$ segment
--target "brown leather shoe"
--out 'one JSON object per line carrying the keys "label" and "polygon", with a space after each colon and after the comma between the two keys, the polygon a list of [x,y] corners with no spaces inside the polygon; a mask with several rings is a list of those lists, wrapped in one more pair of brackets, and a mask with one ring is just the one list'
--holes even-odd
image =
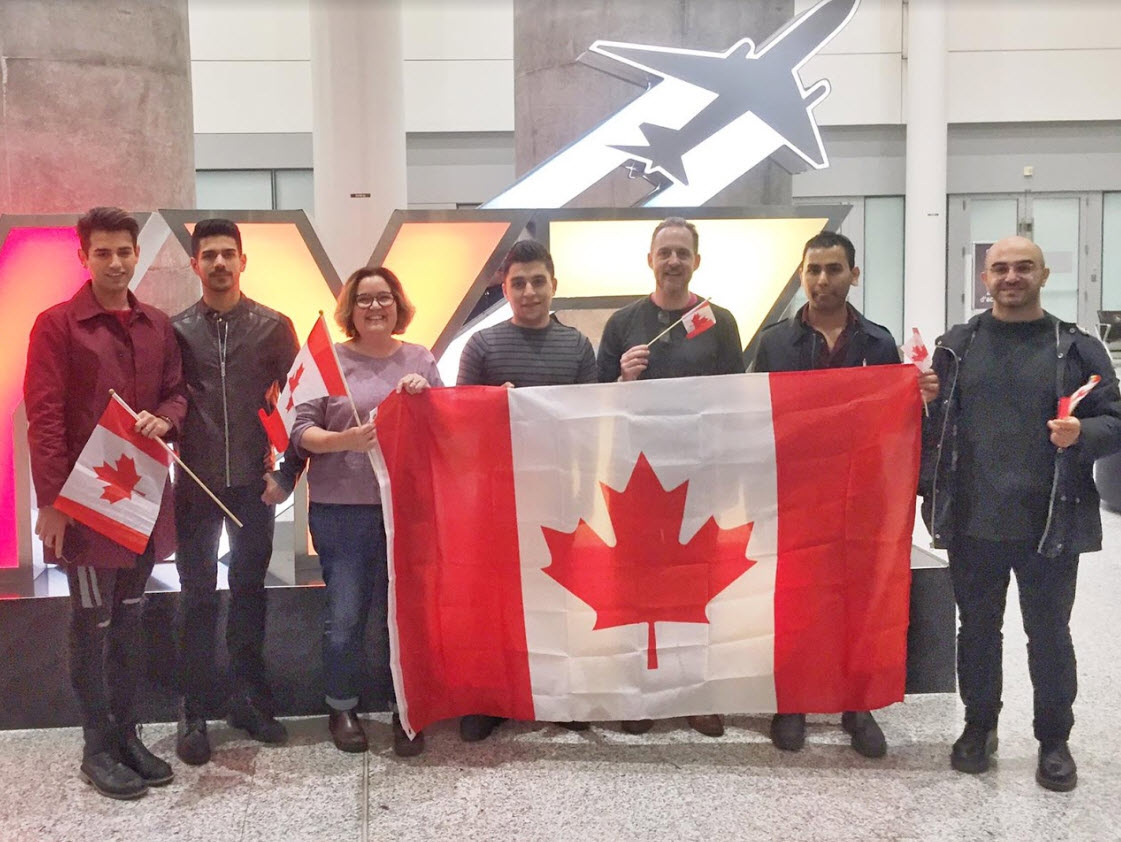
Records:
{"label": "brown leather shoe", "polygon": [[344,711],[334,710],[329,714],[328,725],[335,746],[341,751],[351,753],[360,753],[368,750],[368,741],[360,720],[353,709]]}
{"label": "brown leather shoe", "polygon": [[425,748],[424,736],[422,732],[418,732],[415,738],[410,740],[401,723],[398,714],[394,713],[392,717],[393,747],[394,753],[400,757],[412,757],[421,754]]}
{"label": "brown leather shoe", "polygon": [[690,727],[703,735],[710,737],[720,737],[724,735],[724,725],[723,716],[716,714],[708,715],[696,715],[687,717],[687,721]]}

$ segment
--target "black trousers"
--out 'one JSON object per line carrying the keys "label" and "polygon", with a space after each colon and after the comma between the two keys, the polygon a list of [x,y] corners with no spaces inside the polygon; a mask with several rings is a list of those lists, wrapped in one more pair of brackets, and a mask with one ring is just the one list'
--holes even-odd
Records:
{"label": "black trousers", "polygon": [[70,592],[69,661],[71,682],[77,697],[85,730],[87,755],[112,747],[114,727],[125,728],[136,725],[135,698],[145,662],[142,634],[142,612],[144,591],[154,565],[154,556],[150,548],[139,557],[134,568],[100,568],[70,564],[66,569]]}
{"label": "black trousers", "polygon": [[1053,559],[1039,555],[1031,543],[985,541],[962,537],[949,552],[950,570],[959,616],[957,660],[960,696],[966,707],[966,722],[994,729],[1001,709],[1002,679],[1002,626],[1011,571],[1015,571],[1027,644],[1029,670],[1034,692],[1034,734],[1039,741],[1067,740],[1074,722],[1072,707],[1077,691],[1076,661],[1069,625],[1075,594],[1078,563],[1078,554],[1065,554]]}
{"label": "black trousers", "polygon": [[[214,655],[218,609],[217,576],[218,544],[225,515],[188,477],[176,485],[177,566],[181,585],[179,627],[179,687],[191,712],[200,715],[212,700],[215,677]],[[212,490],[243,523],[242,529],[229,523],[230,555],[228,576],[230,595],[226,637],[234,695],[251,700],[262,709],[271,710],[272,701],[263,656],[267,603],[265,579],[272,552],[275,508],[262,502],[263,481],[251,485]]]}

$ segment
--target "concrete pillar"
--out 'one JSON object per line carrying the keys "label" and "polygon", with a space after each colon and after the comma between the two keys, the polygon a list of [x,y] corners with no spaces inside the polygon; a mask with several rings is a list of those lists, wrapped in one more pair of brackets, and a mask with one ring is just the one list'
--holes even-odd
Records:
{"label": "concrete pillar", "polygon": [[904,283],[904,335],[909,335],[911,327],[917,327],[929,346],[946,327],[946,266],[947,154],[946,49],[947,12],[944,3],[918,2],[907,6],[906,111],[905,278]]}
{"label": "concrete pillar", "polygon": [[[714,51],[726,49],[745,36],[759,44],[794,16],[794,0],[704,0],[566,0],[514,0],[515,134],[516,166],[519,177],[576,139],[639,94],[641,89],[575,61],[597,39]],[[716,206],[791,203],[791,176],[770,160],[763,162],[705,204]],[[651,188],[644,179],[631,179],[620,169],[568,205],[574,207],[632,205]]]}
{"label": "concrete pillar", "polygon": [[342,278],[366,264],[393,210],[407,207],[401,14],[400,0],[365,1],[311,0],[311,55],[313,114],[313,157],[315,181],[315,225],[329,255]]}
{"label": "concrete pillar", "polygon": [[194,206],[193,121],[187,10],[187,0],[66,0],[4,0],[0,5],[0,213],[81,213],[93,205],[117,205],[135,211]]}

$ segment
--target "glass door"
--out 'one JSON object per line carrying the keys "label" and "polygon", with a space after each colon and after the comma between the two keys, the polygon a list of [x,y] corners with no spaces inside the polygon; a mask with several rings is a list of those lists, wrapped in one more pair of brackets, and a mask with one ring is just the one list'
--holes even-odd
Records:
{"label": "glass door", "polygon": [[992,305],[980,279],[986,248],[997,240],[1018,233],[1032,239],[1040,245],[1051,274],[1041,296],[1043,308],[1063,320],[1075,322],[1096,331],[1101,300],[1100,268],[1101,250],[1101,194],[1026,194],[1017,195],[953,196],[949,199],[948,242],[947,318],[950,323],[969,318]]}

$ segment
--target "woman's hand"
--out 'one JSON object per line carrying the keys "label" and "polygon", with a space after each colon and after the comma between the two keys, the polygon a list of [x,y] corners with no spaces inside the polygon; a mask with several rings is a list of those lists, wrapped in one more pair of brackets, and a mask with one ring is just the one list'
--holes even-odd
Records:
{"label": "woman's hand", "polygon": [[372,420],[359,426],[350,428],[337,434],[339,438],[339,443],[343,446],[339,449],[358,452],[367,452],[374,449],[377,443],[376,429]]}
{"label": "woman's hand", "polygon": [[428,381],[420,374],[413,373],[403,376],[396,387],[396,392],[400,393],[404,392],[408,394],[419,394],[430,387]]}

